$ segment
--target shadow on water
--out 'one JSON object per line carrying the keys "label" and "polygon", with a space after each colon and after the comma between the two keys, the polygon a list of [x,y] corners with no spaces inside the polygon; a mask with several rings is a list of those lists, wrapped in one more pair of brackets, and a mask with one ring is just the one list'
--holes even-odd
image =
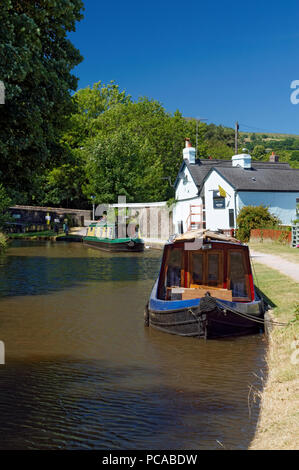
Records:
{"label": "shadow on water", "polygon": [[[233,395],[223,395],[220,390],[190,390],[168,384],[155,384],[156,374],[161,375],[152,368],[138,367],[134,369],[127,367],[118,368],[101,361],[73,361],[63,358],[52,358],[51,361],[16,362],[11,365],[2,378],[0,393],[0,449],[153,449],[246,449],[253,438],[258,418],[257,404],[256,402],[250,416],[245,396],[238,399]],[[139,377],[148,377],[147,385],[138,385]],[[14,390],[13,395],[6,390]]]}

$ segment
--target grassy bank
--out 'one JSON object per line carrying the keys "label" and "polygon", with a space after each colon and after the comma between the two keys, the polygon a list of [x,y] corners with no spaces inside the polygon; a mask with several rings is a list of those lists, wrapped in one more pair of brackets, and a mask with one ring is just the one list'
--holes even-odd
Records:
{"label": "grassy bank", "polygon": [[0,253],[5,251],[5,250],[7,246],[7,239],[6,235],[1,232],[0,233]]}
{"label": "grassy bank", "polygon": [[260,415],[256,434],[249,449],[264,449],[268,450],[289,449],[299,449],[299,439],[298,435],[299,423],[299,352],[296,356],[295,347],[299,348],[299,294],[298,283],[270,268],[258,263],[254,263],[257,279],[256,283],[259,287],[274,304],[272,316],[275,321],[286,322],[288,326],[280,327],[275,325],[268,339],[267,363],[268,369],[263,390],[260,395],[261,403]]}
{"label": "grassy bank", "polygon": [[15,233],[11,233],[7,235],[9,239],[36,239],[53,237],[57,235],[53,230],[49,230],[45,231],[33,232]]}
{"label": "grassy bank", "polygon": [[269,241],[265,241],[262,243],[253,241],[249,243],[250,250],[258,251],[264,253],[270,254],[277,255],[287,260],[292,262],[299,263],[299,249],[290,247],[290,246],[279,243]]}

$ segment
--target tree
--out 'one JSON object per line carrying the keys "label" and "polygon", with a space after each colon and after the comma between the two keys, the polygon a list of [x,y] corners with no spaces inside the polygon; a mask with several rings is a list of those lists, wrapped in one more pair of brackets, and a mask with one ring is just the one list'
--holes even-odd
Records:
{"label": "tree", "polygon": [[6,190],[5,189],[1,183],[0,186],[0,229],[6,228],[5,227],[5,223],[9,221],[10,220],[10,216],[8,212],[9,211],[7,211],[11,204],[11,200],[7,194]]}
{"label": "tree", "polygon": [[[195,145],[196,121],[187,122],[178,111],[172,115],[166,112],[159,102],[144,97],[135,102],[112,82],[107,86],[100,82],[91,87],[77,92],[74,98],[77,104],[77,109],[71,119],[72,126],[66,133],[64,137],[65,142],[73,149],[80,149],[85,156],[87,180],[83,193],[88,197],[95,192],[95,184],[99,195],[104,199],[99,202],[116,201],[119,194],[128,194],[128,198],[133,197],[140,202],[148,200],[166,200],[173,196],[173,184],[182,161],[182,150],[186,136],[190,137]],[[106,187],[106,179],[119,172],[124,185],[122,188],[114,182]],[[199,124],[198,131],[200,144],[199,149],[202,154],[206,150],[202,143],[205,124]],[[103,177],[103,164],[108,164],[109,172],[104,177],[105,187],[96,184],[100,173]],[[125,167],[132,177],[134,192],[129,187],[129,182],[124,173],[123,162],[127,162],[127,157],[131,163]],[[114,167],[109,166],[109,157],[104,155],[104,148],[109,149],[109,154],[114,156]],[[112,148],[111,142],[115,142],[116,148]],[[132,149],[128,148],[131,142]],[[134,160],[132,155],[131,150],[134,154]],[[92,160],[96,157],[97,162]],[[122,148],[120,142],[124,144]],[[123,192],[119,193],[121,188]]]}
{"label": "tree", "polygon": [[126,196],[127,201],[141,202],[147,200],[152,201],[159,200],[160,186],[162,179],[163,172],[160,162],[153,160],[151,145],[148,140],[144,140],[139,136],[131,132],[125,131],[122,129],[108,136],[95,138],[86,150],[87,156],[87,161],[86,170],[89,182],[86,187],[85,192],[86,196],[96,195],[95,203],[112,203],[116,201],[118,196],[122,195]]}
{"label": "tree", "polygon": [[263,145],[256,145],[253,150],[252,152],[252,156],[254,160],[263,160],[266,156],[266,154],[265,149]]}
{"label": "tree", "polygon": [[2,0],[0,8],[1,21],[0,38],[0,77],[6,88],[6,101],[0,112],[0,177],[8,191],[13,193],[16,203],[30,201],[32,193],[31,182],[36,172],[43,173],[57,164],[66,155],[60,144],[60,138],[68,117],[73,108],[73,102],[69,92],[77,88],[77,78],[70,72],[82,59],[79,52],[67,38],[67,33],[75,30],[75,23],[81,19],[83,4],[81,0],[12,0]]}
{"label": "tree", "polygon": [[131,102],[131,97],[124,91],[119,91],[119,86],[112,81],[106,85],[100,81],[95,83],[92,88],[88,87],[79,90],[75,93],[73,98],[74,110],[69,121],[67,130],[64,135],[63,140],[72,148],[77,148],[83,146],[86,140],[96,135],[98,130],[97,127],[97,119],[106,111],[119,104],[127,104]]}
{"label": "tree", "polygon": [[73,158],[70,162],[62,165],[51,170],[44,178],[43,184],[44,190],[44,195],[42,201],[43,204],[64,207],[71,207],[75,208],[84,206],[88,207],[88,200],[83,196],[82,189],[86,183],[86,179],[85,168],[81,160],[81,151],[74,151],[72,154]]}
{"label": "tree", "polygon": [[299,151],[294,151],[291,153],[290,160],[293,161],[299,162]]}
{"label": "tree", "polygon": [[238,228],[237,232],[237,236],[241,241],[245,242],[249,241],[250,237],[250,232],[252,229],[267,228],[276,226],[281,222],[278,217],[270,213],[268,208],[261,205],[259,206],[246,206],[241,209],[238,215],[237,220],[237,224]]}

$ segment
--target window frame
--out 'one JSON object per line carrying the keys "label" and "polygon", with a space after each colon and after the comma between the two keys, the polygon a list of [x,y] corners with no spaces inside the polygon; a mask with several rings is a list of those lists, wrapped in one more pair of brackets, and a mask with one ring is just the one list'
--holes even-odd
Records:
{"label": "window frame", "polygon": [[[209,250],[204,250],[200,253],[203,257],[203,279],[201,284],[199,284],[193,280],[193,266],[192,255],[197,252],[197,250],[189,251],[188,262],[188,279],[187,286],[195,285],[199,286],[203,286],[213,288],[213,287],[218,288],[223,288],[224,274],[223,270],[224,266],[224,254],[223,250],[213,248]],[[218,272],[218,278],[215,284],[208,284],[215,281],[208,281],[208,259],[209,255],[215,255],[215,254],[219,255]]]}

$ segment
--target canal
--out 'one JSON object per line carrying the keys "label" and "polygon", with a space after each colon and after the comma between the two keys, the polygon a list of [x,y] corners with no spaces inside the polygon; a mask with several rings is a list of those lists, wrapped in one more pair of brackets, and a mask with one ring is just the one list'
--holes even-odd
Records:
{"label": "canal", "polygon": [[170,449],[246,449],[254,435],[258,417],[258,401],[253,399],[252,389],[259,386],[259,377],[264,369],[265,343],[262,334],[233,339],[206,341],[169,335],[143,327],[143,311],[159,268],[161,251],[151,250],[134,254],[109,254],[78,244],[39,242],[14,242],[0,259],[0,338],[6,345],[6,365],[0,365],[0,449]]}

